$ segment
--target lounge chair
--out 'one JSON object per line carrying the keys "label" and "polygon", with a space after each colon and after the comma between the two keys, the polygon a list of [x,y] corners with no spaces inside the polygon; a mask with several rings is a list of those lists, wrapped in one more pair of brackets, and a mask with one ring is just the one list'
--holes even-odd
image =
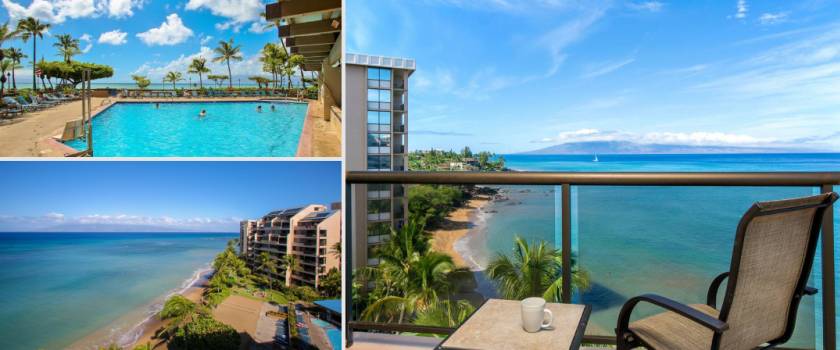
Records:
{"label": "lounge chair", "polygon": [[30,98],[33,103],[44,105],[51,107],[58,105],[60,103],[57,101],[50,101],[45,98],[39,96],[31,95],[30,94]]}
{"label": "lounge chair", "polygon": [[27,110],[36,110],[44,108],[48,107],[47,106],[34,103],[31,102],[27,100],[21,96],[16,96],[15,99],[21,107]]}
{"label": "lounge chair", "polygon": [[[618,350],[642,347],[654,349],[739,349],[770,348],[787,342],[793,334],[799,302],[804,296],[816,294],[817,290],[806,285],[811,271],[824,213],[839,196],[832,192],[814,196],[785,200],[756,203],[744,214],[737,228],[729,272],[717,276],[710,285],[706,304],[686,305],[658,295],[648,294],[632,298],[625,303],[619,314],[616,331]],[[629,322],[632,311],[641,301],[669,310],[634,322]],[[716,304],[718,289],[727,277],[725,297],[719,309]]]}

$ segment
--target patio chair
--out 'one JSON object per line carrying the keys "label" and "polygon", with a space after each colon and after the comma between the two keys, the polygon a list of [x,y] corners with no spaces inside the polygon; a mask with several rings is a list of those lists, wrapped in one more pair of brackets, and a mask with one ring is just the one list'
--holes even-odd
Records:
{"label": "patio chair", "polygon": [[16,96],[15,99],[21,107],[22,107],[27,110],[35,110],[45,108],[48,106],[33,103],[27,100],[22,96]]}
{"label": "patio chair", "polygon": [[[653,349],[717,349],[736,350],[774,347],[789,340],[794,330],[798,306],[803,296],[816,294],[817,290],[806,285],[813,262],[824,213],[839,196],[832,192],[810,197],[755,203],[742,217],[737,228],[729,272],[717,276],[712,282],[707,294],[707,304],[686,305],[658,295],[648,294],[632,298],[625,303],[619,314],[616,331],[618,350],[642,347]],[[669,310],[634,322],[629,322],[632,311],[641,301]],[[720,309],[715,305],[719,286],[728,278],[724,299]]]}

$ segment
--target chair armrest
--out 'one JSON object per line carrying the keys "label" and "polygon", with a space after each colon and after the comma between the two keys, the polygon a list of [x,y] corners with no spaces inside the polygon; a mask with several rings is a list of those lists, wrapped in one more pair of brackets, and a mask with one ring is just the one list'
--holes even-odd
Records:
{"label": "chair armrest", "polygon": [[716,303],[716,299],[719,289],[719,288],[724,280],[729,277],[729,272],[724,272],[715,278],[710,285],[707,295],[707,305],[713,308],[717,308]]}
{"label": "chair armrest", "polygon": [[818,293],[818,289],[808,286],[806,286],[803,291],[805,295],[813,296],[814,295]]}
{"label": "chair armrest", "polygon": [[645,294],[630,299],[623,306],[619,314],[618,327],[619,334],[628,329],[630,316],[632,311],[639,302],[647,302],[676,313],[704,327],[712,330],[716,333],[721,333],[729,328],[728,324],[718,319],[686,305],[665,297],[653,294]]}

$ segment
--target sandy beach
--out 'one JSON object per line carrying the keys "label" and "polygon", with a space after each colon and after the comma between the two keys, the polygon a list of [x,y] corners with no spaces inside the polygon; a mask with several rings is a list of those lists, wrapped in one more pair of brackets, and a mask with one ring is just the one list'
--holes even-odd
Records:
{"label": "sandy beach", "polygon": [[[155,332],[167,323],[156,317],[150,319],[148,323],[144,325],[144,330],[142,334],[135,343],[128,348],[133,348],[134,346],[149,343],[153,345],[155,349],[168,349],[167,344],[163,343],[158,339],[154,339]],[[189,288],[182,293],[181,294],[188,299],[196,303],[200,302],[205,286],[201,284]]]}
{"label": "sandy beach", "polygon": [[475,218],[478,213],[490,200],[490,196],[478,195],[472,198],[463,206],[456,209],[450,213],[439,229],[432,231],[432,249],[439,252],[443,252],[449,254],[453,259],[457,266],[466,267],[470,266],[455,248],[455,244],[460,240],[472,233],[475,226]]}

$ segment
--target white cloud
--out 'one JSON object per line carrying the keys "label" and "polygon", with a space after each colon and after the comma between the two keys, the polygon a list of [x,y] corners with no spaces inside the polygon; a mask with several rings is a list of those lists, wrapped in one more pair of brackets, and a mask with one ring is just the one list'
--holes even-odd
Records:
{"label": "white cloud", "polygon": [[203,46],[207,45],[214,37],[213,36],[205,35],[202,34],[200,41],[200,45]]}
{"label": "white cloud", "polygon": [[42,0],[34,0],[27,6],[11,0],[3,0],[2,3],[8,13],[10,19],[14,22],[26,17],[33,17],[47,22],[59,24],[64,22],[69,19],[96,17],[106,13],[109,17],[120,18],[133,16],[133,9],[142,7],[145,0],[56,0],[52,1]]}
{"label": "white cloud", "polygon": [[119,18],[130,17],[134,15],[133,9],[138,8],[142,8],[145,1],[143,0],[111,0],[107,1],[102,1],[100,8],[103,8],[103,11],[107,13],[109,17],[115,18]]}
{"label": "white cloud", "polygon": [[784,12],[777,13],[763,13],[759,18],[759,22],[764,25],[767,25],[779,23],[786,21],[788,13]]}
{"label": "white cloud", "polygon": [[232,217],[194,217],[178,218],[166,216],[149,216],[126,214],[90,214],[73,217],[69,217],[62,213],[51,212],[40,216],[22,216],[0,215],[0,228],[5,230],[36,231],[49,231],[53,230],[70,231],[77,229],[90,230],[100,226],[105,230],[116,227],[132,231],[156,230],[162,228],[177,231],[222,231],[235,230],[238,226],[240,218]]}
{"label": "white cloud", "polygon": [[603,63],[592,69],[582,75],[583,78],[593,78],[608,74],[634,62],[636,58],[629,58],[619,61],[609,62]]}
{"label": "white cloud", "polygon": [[83,54],[85,54],[89,52],[92,48],[93,47],[92,40],[91,36],[86,33],[79,37],[79,40],[87,43],[87,46],[81,50]]}
{"label": "white cloud", "polygon": [[587,30],[592,25],[603,16],[604,11],[599,9],[595,9],[576,18],[542,35],[536,42],[550,53],[552,64],[544,76],[549,77],[557,73],[560,67],[567,57],[566,48],[579,40],[583,37]]}
{"label": "white cloud", "polygon": [[236,31],[244,24],[250,22],[257,22],[261,20],[261,13],[265,11],[265,6],[262,1],[258,0],[189,0],[185,7],[186,10],[195,10],[208,9],[214,15],[226,18],[229,20],[216,25],[217,29],[224,30],[232,28]]}
{"label": "white cloud", "polygon": [[96,8],[93,0],[58,0],[54,1],[38,0],[34,0],[26,7],[16,2],[9,0],[3,0],[3,5],[6,9],[10,19],[14,22],[26,17],[34,17],[41,20],[52,23],[62,23],[67,19],[80,18],[92,16],[96,14]]}
{"label": "white cloud", "polygon": [[627,4],[628,7],[634,10],[640,11],[659,12],[663,9],[664,5],[662,2],[656,1],[646,1],[644,2],[632,2]]}
{"label": "white cloud", "polygon": [[[213,72],[210,74],[222,74],[227,75],[227,65],[223,62],[211,62],[215,55],[212,49],[203,45],[198,52],[190,55],[182,55],[172,61],[166,62],[148,62],[143,64],[130,74],[144,75],[148,76],[153,80],[162,78],[168,72],[173,71],[186,72],[193,59],[198,58],[205,58],[207,61],[207,67]],[[259,55],[252,55],[239,62],[231,62],[231,71],[234,78],[234,84],[236,79],[247,80],[247,77],[262,73],[262,64],[259,60]],[[196,84],[195,78],[193,78]]]}
{"label": "white cloud", "polygon": [[153,28],[145,32],[137,34],[137,37],[146,44],[150,46],[159,45],[175,45],[183,42],[193,36],[193,31],[185,26],[184,25],[181,19],[177,14],[174,13],[167,16],[166,21],[156,28]]}
{"label": "white cloud", "polygon": [[766,138],[758,138],[750,135],[719,132],[707,132],[703,131],[689,132],[657,132],[637,133],[621,131],[603,130],[590,128],[571,131],[564,131],[553,137],[543,138],[534,142],[543,143],[564,143],[598,141],[626,141],[644,144],[694,145],[699,146],[750,146],[767,145],[777,140]]}
{"label": "white cloud", "polygon": [[748,10],[748,6],[746,0],[738,0],[736,6],[736,14],[733,16],[738,19],[742,19],[746,17],[747,15]]}
{"label": "white cloud", "polygon": [[127,43],[127,33],[123,32],[118,29],[102,33],[98,39],[98,43],[114,45],[122,45]]}

